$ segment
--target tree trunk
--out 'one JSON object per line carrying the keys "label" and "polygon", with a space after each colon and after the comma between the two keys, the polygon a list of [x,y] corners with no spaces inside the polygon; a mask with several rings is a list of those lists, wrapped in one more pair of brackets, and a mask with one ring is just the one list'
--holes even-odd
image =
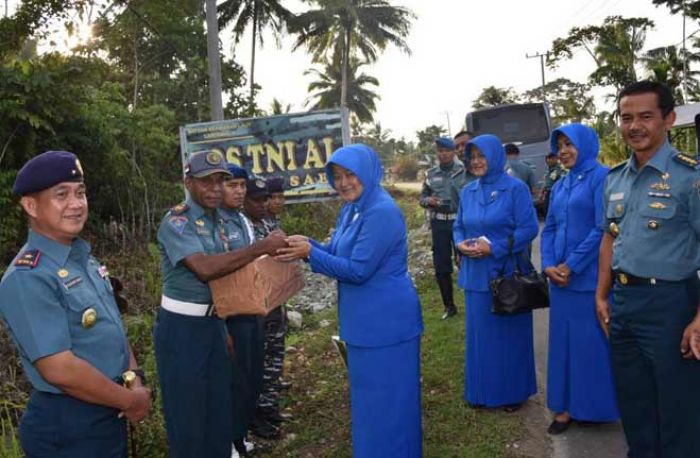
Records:
{"label": "tree trunk", "polygon": [[341,108],[347,108],[348,84],[348,77],[349,55],[350,49],[351,29],[349,25],[345,31],[345,37],[343,45],[342,65],[341,82],[341,99],[340,104]]}
{"label": "tree trunk", "polygon": [[255,67],[256,49],[258,18],[258,2],[254,1],[253,5],[254,11],[253,10],[252,31],[252,41],[251,56],[250,79],[249,111],[251,116],[254,114],[254,75]]}

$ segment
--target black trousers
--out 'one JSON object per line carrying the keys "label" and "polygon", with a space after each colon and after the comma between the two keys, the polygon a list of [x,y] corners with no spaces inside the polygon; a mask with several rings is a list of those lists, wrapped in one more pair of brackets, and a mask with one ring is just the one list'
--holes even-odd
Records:
{"label": "black trousers", "polygon": [[436,277],[440,278],[450,276],[453,271],[453,257],[455,253],[455,249],[453,239],[453,221],[445,221],[434,219],[430,220],[432,239],[432,245],[433,263]]}

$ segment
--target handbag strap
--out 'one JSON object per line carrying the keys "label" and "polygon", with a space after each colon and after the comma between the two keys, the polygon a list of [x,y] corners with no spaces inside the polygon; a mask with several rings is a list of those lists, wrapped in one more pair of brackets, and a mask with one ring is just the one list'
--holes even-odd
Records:
{"label": "handbag strap", "polygon": [[[514,240],[513,234],[508,237],[508,254],[500,269],[498,276],[503,276],[505,271],[506,266],[509,260],[514,260],[514,271],[517,273],[522,273],[522,270],[520,262],[520,258],[523,258],[524,251],[515,256],[513,252]],[[527,267],[529,267],[529,271],[534,271],[534,266],[529,258],[522,260],[527,263]]]}

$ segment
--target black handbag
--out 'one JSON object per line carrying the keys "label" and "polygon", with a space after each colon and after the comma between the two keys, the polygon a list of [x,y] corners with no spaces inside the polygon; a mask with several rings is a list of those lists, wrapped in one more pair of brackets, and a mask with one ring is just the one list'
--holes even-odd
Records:
{"label": "black handbag", "polygon": [[[549,296],[547,280],[535,270],[529,258],[524,261],[531,271],[525,275],[520,266],[520,259],[523,253],[513,256],[512,250],[513,246],[513,238],[509,236],[509,250],[508,257],[496,278],[490,281],[490,288],[492,295],[492,313],[499,315],[512,315],[529,312],[535,309],[549,307]],[[504,275],[506,264],[510,259],[514,259],[514,270],[511,276],[507,277]]]}

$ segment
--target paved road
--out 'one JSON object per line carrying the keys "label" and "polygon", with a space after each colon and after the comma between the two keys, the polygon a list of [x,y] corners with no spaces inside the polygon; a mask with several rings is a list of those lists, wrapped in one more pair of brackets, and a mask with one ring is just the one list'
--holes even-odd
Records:
{"label": "paved road", "polygon": [[[567,432],[558,436],[550,436],[552,443],[552,458],[620,458],[626,456],[627,448],[620,422],[616,423],[584,428],[572,425]],[[546,394],[546,380],[548,325],[548,310],[539,310],[535,312],[534,325],[536,364],[538,383],[541,392]],[[533,245],[533,261],[539,270],[540,265],[539,248],[539,235]],[[546,424],[551,421],[551,413],[544,407],[541,413],[547,417]]]}

